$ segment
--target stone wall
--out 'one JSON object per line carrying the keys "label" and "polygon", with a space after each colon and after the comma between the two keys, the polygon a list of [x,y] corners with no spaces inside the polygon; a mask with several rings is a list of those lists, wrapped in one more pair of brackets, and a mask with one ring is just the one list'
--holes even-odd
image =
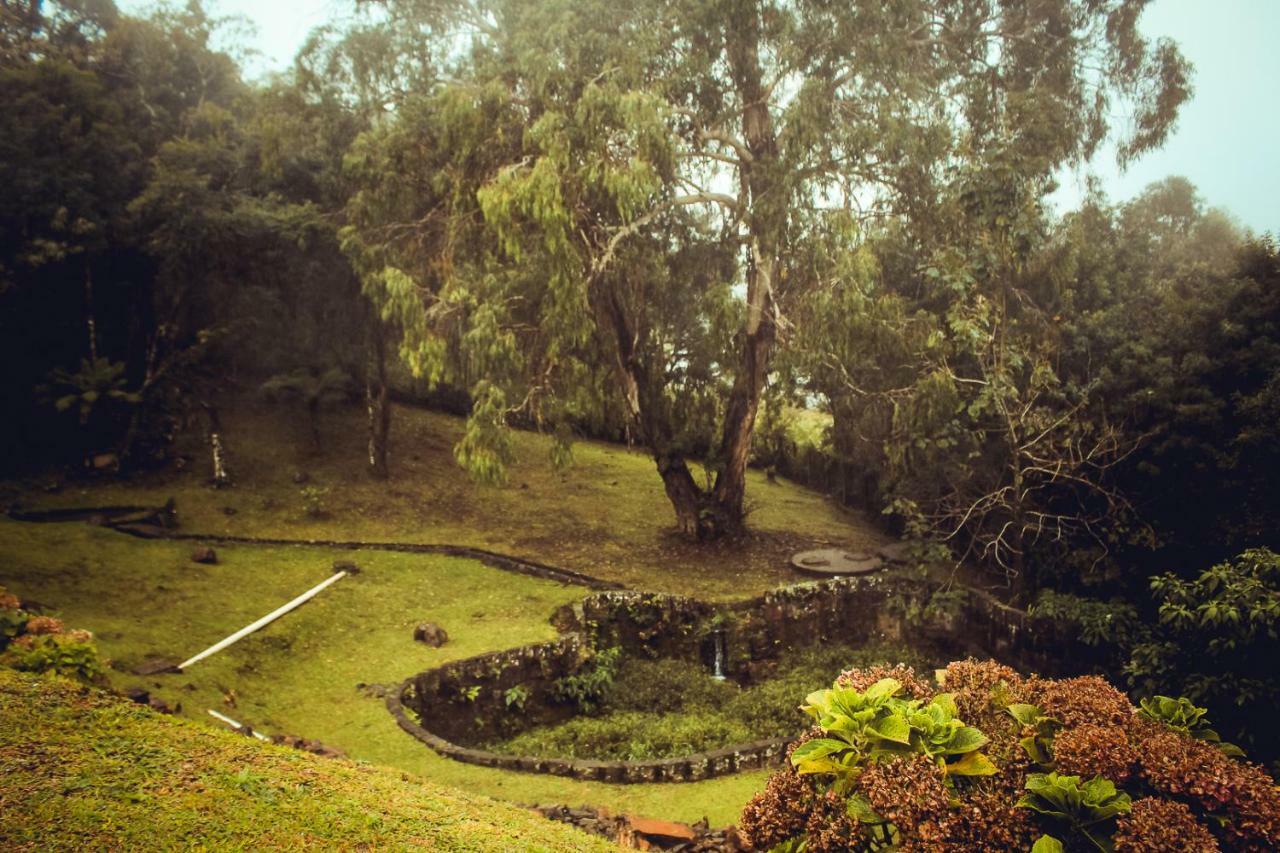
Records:
{"label": "stone wall", "polygon": [[[442,755],[472,764],[618,783],[699,780],[780,762],[790,739],[767,740],[680,758],[638,762],[613,762],[538,758],[497,754],[468,746],[570,718],[575,708],[555,699],[554,682],[581,670],[592,650],[620,646],[626,655],[702,661],[710,670],[717,633],[723,642],[725,675],[743,682],[753,680],[755,665],[776,659],[784,650],[823,641],[858,645],[874,639],[916,636],[938,643],[953,657],[993,657],[1020,669],[1061,676],[1087,671],[1105,662],[1107,650],[1093,649],[1053,626],[978,590],[966,589],[957,606],[941,609],[928,607],[938,586],[900,576],[882,575],[825,580],[785,587],[753,599],[716,606],[681,596],[630,591],[608,591],[589,596],[570,614],[558,614],[558,621],[570,632],[559,640],[453,662],[410,678],[387,698],[388,707],[402,728]],[[512,707],[510,690],[522,691],[520,707]]]}

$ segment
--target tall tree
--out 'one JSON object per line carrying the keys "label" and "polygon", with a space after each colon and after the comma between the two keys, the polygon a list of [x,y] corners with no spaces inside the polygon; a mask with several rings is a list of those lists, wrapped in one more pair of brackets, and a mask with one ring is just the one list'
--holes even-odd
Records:
{"label": "tall tree", "polygon": [[[533,322],[539,347],[507,347],[527,387],[547,387],[576,370],[585,347],[608,354],[617,376],[617,396],[638,437],[650,447],[683,531],[709,539],[742,525],[750,438],[776,346],[785,339],[793,304],[823,282],[804,263],[807,243],[824,233],[832,216],[925,215],[954,163],[997,150],[1017,154],[1024,172],[1045,177],[1063,162],[1088,158],[1108,133],[1107,115],[1122,101],[1136,118],[1119,146],[1125,160],[1162,141],[1187,93],[1187,66],[1171,42],[1146,43],[1135,26],[1145,0],[1051,0],[1047,2],[855,2],[850,4],[655,0],[625,6],[582,0],[540,3],[389,0],[388,13],[403,26],[432,32],[454,93],[451,103],[483,126],[484,171],[465,175],[451,186],[474,193],[499,250],[478,250],[442,275],[390,257],[387,265],[414,284],[397,292],[439,306],[467,282],[471,332],[484,325],[517,339],[520,326]],[[663,375],[671,366],[670,323],[646,305],[655,276],[683,295],[666,302],[713,310],[702,295],[732,286],[741,300],[729,352],[711,366],[732,379],[716,395],[709,483],[699,484],[665,415],[672,410]],[[507,391],[484,385],[473,417],[500,428]],[[426,233],[472,203],[444,190]],[[688,259],[714,249],[731,259],[728,277],[713,265],[698,276]],[[444,132],[464,120],[440,109],[424,116]],[[415,230],[414,221],[392,219],[379,226]],[[694,324],[718,333],[720,326],[705,316]]]}

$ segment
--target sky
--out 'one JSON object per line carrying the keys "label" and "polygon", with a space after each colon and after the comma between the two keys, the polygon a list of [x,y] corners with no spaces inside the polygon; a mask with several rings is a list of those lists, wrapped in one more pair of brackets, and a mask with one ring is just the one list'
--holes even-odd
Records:
{"label": "sky", "polygon": [[[1074,207],[1081,198],[1088,173],[1096,174],[1112,201],[1129,200],[1150,183],[1175,174],[1191,179],[1208,205],[1224,208],[1254,232],[1280,232],[1280,165],[1272,152],[1280,148],[1280,111],[1276,111],[1276,89],[1280,84],[1280,0],[1153,0],[1139,23],[1148,37],[1172,37],[1194,66],[1194,96],[1182,109],[1176,129],[1162,149],[1147,154],[1122,174],[1115,165],[1114,151],[1102,151],[1084,171],[1063,173],[1053,201],[1061,211]],[[220,15],[244,15],[258,30],[251,44],[257,52],[246,69],[253,76],[286,69],[311,28],[343,15],[355,4],[350,0],[207,0],[206,6]],[[152,4],[146,0],[121,0],[120,7],[127,12],[143,11]]]}

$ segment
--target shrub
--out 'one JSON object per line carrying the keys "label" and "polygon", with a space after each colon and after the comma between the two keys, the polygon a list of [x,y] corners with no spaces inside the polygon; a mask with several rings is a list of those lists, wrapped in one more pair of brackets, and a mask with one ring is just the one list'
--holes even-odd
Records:
{"label": "shrub", "polygon": [[[1208,725],[1193,707],[1168,714],[1175,727],[1139,715],[1123,694],[1099,677],[1053,680],[1025,677],[992,662],[962,661],[938,673],[944,693],[908,700],[902,685],[884,685],[881,671],[859,670],[844,674],[832,690],[812,694],[808,701],[818,723],[744,811],[740,825],[747,842],[759,848],[877,850],[893,847],[924,850],[1014,849],[1043,851],[1115,849],[1122,851],[1188,850],[1195,853],[1220,849],[1267,850],[1280,848],[1280,790],[1261,767],[1234,759],[1193,732]],[[946,736],[973,729],[981,719],[980,738],[965,734],[960,740],[995,764],[993,776],[966,776],[952,766],[965,758],[947,754]],[[910,734],[898,723],[886,723],[898,702]]]}
{"label": "shrub", "polygon": [[[579,673],[559,680],[554,689],[559,699],[576,705],[585,714],[598,714],[594,719],[577,718],[554,726],[535,728],[509,740],[488,744],[495,751],[519,754],[615,760],[672,757],[763,739],[793,736],[805,730],[808,718],[800,711],[796,696],[806,694],[814,683],[829,682],[851,662],[913,659],[919,656],[911,650],[886,646],[857,649],[831,645],[818,645],[785,653],[778,661],[776,677],[744,688],[733,682],[712,680],[703,666],[690,661],[623,659],[619,648],[601,650]],[[910,669],[880,667],[874,671],[902,675],[916,685],[921,683]]]}
{"label": "shrub", "polygon": [[1280,703],[1280,680],[1275,678],[1275,662],[1280,656],[1280,556],[1267,549],[1253,549],[1208,569],[1189,581],[1168,574],[1151,579],[1151,590],[1159,606],[1159,621],[1150,640],[1134,646],[1126,670],[1131,682],[1143,696],[1170,689],[1213,710],[1225,736],[1268,761],[1280,759],[1280,733],[1270,721],[1271,710]]}
{"label": "shrub", "polygon": [[37,673],[52,673],[76,679],[86,683],[97,683],[102,681],[104,672],[97,650],[86,631],[60,635],[26,635],[13,642],[0,658],[0,663],[21,671]]}

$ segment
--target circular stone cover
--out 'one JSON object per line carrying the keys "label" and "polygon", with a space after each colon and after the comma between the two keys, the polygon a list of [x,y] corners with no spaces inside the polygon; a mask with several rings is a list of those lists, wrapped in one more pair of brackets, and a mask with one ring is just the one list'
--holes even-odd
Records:
{"label": "circular stone cover", "polygon": [[791,563],[793,567],[804,573],[821,576],[834,576],[863,574],[879,570],[884,564],[883,558],[863,552],[853,552],[832,548],[800,552],[792,556]]}

